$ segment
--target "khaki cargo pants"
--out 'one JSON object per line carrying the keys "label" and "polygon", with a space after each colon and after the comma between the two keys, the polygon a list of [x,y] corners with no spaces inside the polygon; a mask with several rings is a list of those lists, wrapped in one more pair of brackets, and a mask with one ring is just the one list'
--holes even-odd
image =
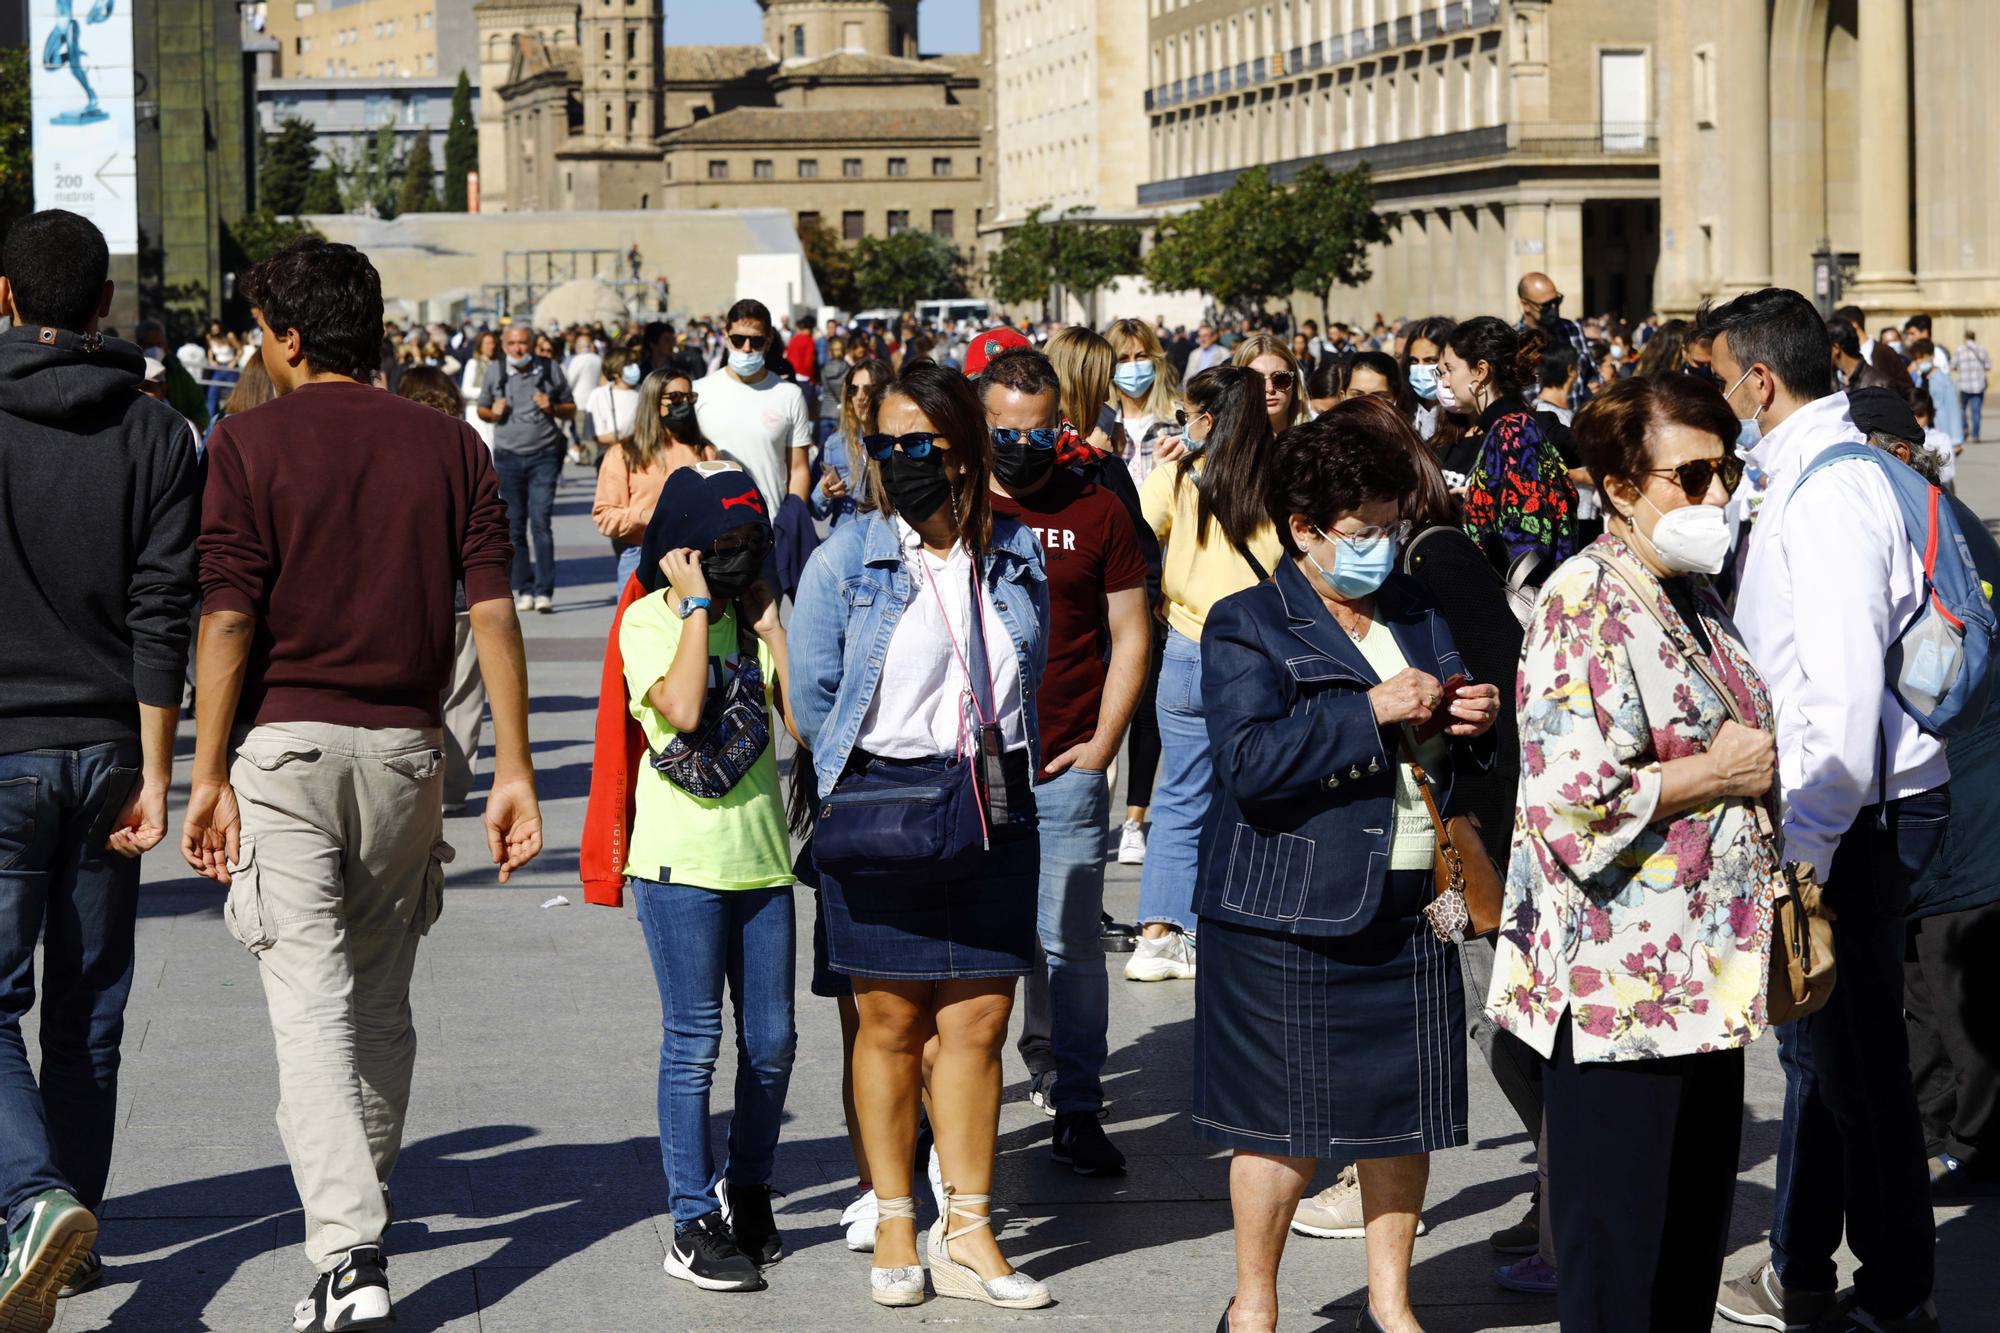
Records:
{"label": "khaki cargo pants", "polygon": [[330,1270],[353,1247],[379,1243],[388,1222],[386,1188],[400,1148],[416,1050],[408,992],[418,943],[442,910],[443,865],[454,853],[442,840],[441,794],[443,758],[438,730],[356,728],[312,723],[255,726],[240,740],[230,774],[243,820],[240,853],[224,908],[229,931],[259,959],[281,1074],[278,1122],[305,1214],[305,1250],[318,1270]]}

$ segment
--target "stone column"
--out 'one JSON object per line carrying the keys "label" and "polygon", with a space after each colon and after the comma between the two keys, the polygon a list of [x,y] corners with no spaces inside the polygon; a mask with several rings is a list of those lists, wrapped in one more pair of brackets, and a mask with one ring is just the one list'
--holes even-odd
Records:
{"label": "stone column", "polygon": [[[1726,146],[1728,205],[1723,287],[1731,291],[1757,290],[1770,285],[1772,276],[1772,156],[1768,99],[1770,34],[1769,21],[1763,0],[1731,0],[1725,11],[1720,52],[1722,65],[1717,92],[1721,105],[1720,141]],[[1691,244],[1693,227],[1684,228]]]}
{"label": "stone column", "polygon": [[1860,191],[1861,251],[1857,287],[1875,289],[1912,287],[1912,161],[1909,70],[1910,40],[1907,0],[1858,0],[1859,102],[1859,160],[1862,164],[1863,187]]}

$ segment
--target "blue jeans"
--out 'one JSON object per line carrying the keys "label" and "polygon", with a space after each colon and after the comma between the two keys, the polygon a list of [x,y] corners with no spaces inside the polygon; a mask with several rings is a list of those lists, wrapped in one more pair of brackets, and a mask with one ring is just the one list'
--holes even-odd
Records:
{"label": "blue jeans", "polygon": [[[734,1184],[763,1185],[770,1181],[796,1046],[794,1023],[794,914],[791,888],[721,891],[635,878],[629,879],[660,991],[663,1019],[657,1113],[672,1216],[677,1228],[718,1209],[715,1181],[726,1178]],[[709,1136],[710,1090],[721,1041],[721,1004],[725,980],[732,995],[736,1017],[737,1070],[725,1161],[717,1173]]]}
{"label": "blue jeans", "polygon": [[1778,1279],[1789,1290],[1833,1292],[1837,1285],[1835,1254],[1844,1233],[1857,1261],[1855,1288],[1861,1307],[1879,1316],[1901,1317],[1930,1296],[1933,1287],[1935,1238],[1923,1130],[1909,1073],[1908,1040],[1903,1011],[1903,958],[1909,887],[1937,850],[1950,809],[1948,786],[1887,804],[1887,829],[1877,827],[1883,806],[1864,808],[1840,843],[1825,880],[1826,904],[1838,914],[1832,925],[1838,980],[1824,1009],[1778,1029],[1780,1062],[1786,1074],[1786,1105],[1779,1146],[1771,1246]]}
{"label": "blue jeans", "polygon": [[1140,924],[1166,923],[1192,934],[1196,926],[1192,909],[1194,887],[1199,870],[1199,845],[1202,826],[1210,804],[1213,770],[1202,700],[1202,668],[1199,644],[1177,631],[1169,631],[1157,689],[1157,715],[1161,752],[1152,805],[1152,828],[1147,845],[1139,903]]}
{"label": "blue jeans", "polygon": [[1976,394],[1962,394],[1962,403],[1965,431],[1965,438],[1968,443],[1978,442],[1982,436],[1982,413],[1984,392]]}
{"label": "blue jeans", "polygon": [[1100,935],[1110,794],[1104,771],[1072,767],[1035,787],[1040,836],[1038,935],[1046,970],[1029,976],[1023,1004],[1023,1029],[1018,1048],[1032,1071],[1056,1070],[1054,1103],[1057,1113],[1096,1112],[1103,1104],[1101,1074],[1108,1055],[1107,1033],[1109,985]]}
{"label": "blue jeans", "polygon": [[558,479],[564,462],[564,450],[558,446],[529,455],[494,449],[493,458],[502,497],[508,511],[512,558],[511,587],[517,595],[525,592],[538,596],[552,596],[555,586],[555,550],[552,527],[552,513]]}
{"label": "blue jeans", "polygon": [[614,596],[622,596],[625,585],[639,566],[642,548],[636,544],[622,549],[617,556],[614,590]]}
{"label": "blue jeans", "polygon": [[217,417],[223,404],[233,391],[240,378],[240,372],[233,369],[209,368],[208,375],[210,382],[207,390],[206,409],[211,421]]}
{"label": "blue jeans", "polygon": [[[38,750],[0,756],[0,1199],[8,1232],[24,1221],[33,1198],[50,1189],[65,1188],[93,1210],[101,1205],[111,1159],[124,1012],[132,980],[139,862],[113,854],[89,834],[107,802],[127,796],[138,765],[137,744],[105,743],[78,750]],[[38,938],[44,943],[40,1085],[27,1061],[20,1023],[34,1002],[34,961]]]}

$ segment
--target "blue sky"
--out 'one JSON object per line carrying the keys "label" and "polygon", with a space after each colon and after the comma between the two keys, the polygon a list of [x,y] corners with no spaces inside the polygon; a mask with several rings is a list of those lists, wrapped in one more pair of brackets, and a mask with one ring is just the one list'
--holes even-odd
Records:
{"label": "blue sky", "polygon": [[[663,0],[666,41],[670,44],[751,44],[760,41],[762,10],[755,0]],[[978,0],[920,0],[918,23],[922,49],[927,52],[969,52],[978,50]]]}

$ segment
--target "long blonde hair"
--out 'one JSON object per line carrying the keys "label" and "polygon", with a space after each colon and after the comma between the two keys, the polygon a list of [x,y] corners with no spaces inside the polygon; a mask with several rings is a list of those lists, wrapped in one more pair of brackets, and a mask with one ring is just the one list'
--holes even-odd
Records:
{"label": "long blonde hair", "polygon": [[[1181,400],[1180,378],[1151,325],[1140,319],[1126,318],[1112,322],[1103,335],[1113,349],[1114,361],[1136,347],[1154,366],[1154,380],[1145,402],[1145,410],[1151,416],[1162,419],[1170,418]],[[1123,402],[1113,394],[1112,405],[1117,408]]]}
{"label": "long blonde hair", "polygon": [[1080,435],[1088,437],[1096,427],[1102,410],[1110,401],[1115,355],[1109,342],[1089,328],[1069,325],[1049,339],[1045,349],[1060,382],[1060,405],[1063,418],[1072,423]]}
{"label": "long blonde hair", "polygon": [[[857,459],[862,435],[874,432],[882,398],[895,376],[887,361],[877,358],[867,357],[851,365],[843,385],[843,399],[838,429],[847,443],[850,459]],[[868,411],[865,420],[857,409],[853,376],[864,371],[870,375]]]}
{"label": "long blonde hair", "polygon": [[1277,356],[1285,362],[1293,376],[1290,417],[1285,426],[1295,425],[1305,417],[1305,387],[1296,358],[1285,341],[1270,333],[1256,333],[1243,338],[1237,344],[1231,359],[1233,365],[1247,368],[1257,358],[1267,355]]}
{"label": "long blonde hair", "polygon": [[[632,441],[620,443],[628,469],[633,472],[644,471],[658,462],[669,435],[661,410],[661,404],[668,384],[676,380],[687,380],[692,390],[692,379],[679,367],[652,371],[639,386]],[[694,439],[677,441],[701,455],[705,443],[697,425]]]}

